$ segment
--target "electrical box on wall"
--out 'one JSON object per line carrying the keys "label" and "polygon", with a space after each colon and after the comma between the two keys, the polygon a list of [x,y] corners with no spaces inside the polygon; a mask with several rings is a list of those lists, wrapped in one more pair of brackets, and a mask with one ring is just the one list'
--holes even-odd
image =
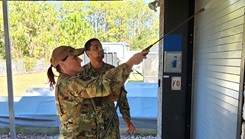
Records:
{"label": "electrical box on wall", "polygon": [[164,72],[167,73],[181,73],[182,65],[182,52],[180,51],[165,51],[164,58]]}

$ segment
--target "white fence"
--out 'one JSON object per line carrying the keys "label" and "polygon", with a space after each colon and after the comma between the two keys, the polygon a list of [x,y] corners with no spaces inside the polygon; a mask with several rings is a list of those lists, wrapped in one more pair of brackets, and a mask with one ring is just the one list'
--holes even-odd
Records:
{"label": "white fence", "polygon": [[[139,74],[137,75],[143,76],[143,82],[153,82],[151,83],[157,82],[158,78],[158,53],[156,52],[151,52],[147,55],[147,59],[146,59],[139,65],[133,67],[133,74]],[[37,60],[35,64],[32,68],[27,70],[24,60],[20,60],[16,61],[12,61],[12,70],[13,74],[22,74],[36,72],[46,72],[50,65],[49,61],[39,60]],[[104,62],[111,64],[115,66],[123,62],[128,59],[123,60],[119,60],[117,57],[117,56],[116,52],[106,52],[105,55]],[[0,76],[6,76],[6,60],[2,60],[1,58],[0,63]],[[83,60],[83,64],[85,64],[89,62],[89,58],[84,53]],[[127,57],[130,57],[134,52],[133,52]]]}

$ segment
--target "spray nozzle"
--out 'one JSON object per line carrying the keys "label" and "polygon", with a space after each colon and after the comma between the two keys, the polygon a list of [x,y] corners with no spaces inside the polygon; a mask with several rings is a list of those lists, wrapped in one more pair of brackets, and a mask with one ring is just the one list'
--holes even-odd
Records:
{"label": "spray nozzle", "polygon": [[204,11],[206,9],[204,8],[200,9],[197,13],[200,13]]}

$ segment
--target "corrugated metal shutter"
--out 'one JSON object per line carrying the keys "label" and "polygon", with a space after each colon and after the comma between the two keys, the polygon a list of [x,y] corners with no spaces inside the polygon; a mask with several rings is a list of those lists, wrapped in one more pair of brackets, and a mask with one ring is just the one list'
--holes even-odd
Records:
{"label": "corrugated metal shutter", "polygon": [[244,23],[244,12],[245,0],[239,0],[227,1],[223,0],[198,0],[196,3],[196,9],[200,9],[204,7],[205,11],[197,16],[196,19],[194,52],[193,93],[193,113],[192,111],[193,118],[192,122],[193,128],[193,139],[233,139],[237,138],[237,130],[239,100],[240,84],[240,75],[242,58],[242,54]]}

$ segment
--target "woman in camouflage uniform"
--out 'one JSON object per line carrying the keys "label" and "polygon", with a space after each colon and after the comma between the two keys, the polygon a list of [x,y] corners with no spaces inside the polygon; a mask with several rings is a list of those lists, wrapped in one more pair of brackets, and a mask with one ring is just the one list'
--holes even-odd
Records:
{"label": "woman in camouflage uniform", "polygon": [[[52,55],[50,61],[51,65],[47,72],[51,89],[55,84],[55,97],[58,114],[60,118],[61,124],[60,138],[71,139],[98,139],[99,132],[97,126],[101,127],[101,124],[103,124],[103,119],[99,116],[101,116],[101,109],[95,109],[92,107],[91,98],[98,97],[104,97],[110,95],[118,95],[120,89],[132,71],[132,67],[133,65],[141,63],[145,57],[144,54],[146,54],[150,51],[145,51],[138,53],[133,56],[125,63],[119,66],[108,71],[102,76],[91,78],[89,80],[83,79],[81,75],[78,74],[82,71],[81,60],[78,56],[84,53],[84,48],[76,49],[69,46],[60,46],[53,50]],[[51,67],[57,68],[56,69],[59,74],[57,81],[55,83],[54,74]]]}

